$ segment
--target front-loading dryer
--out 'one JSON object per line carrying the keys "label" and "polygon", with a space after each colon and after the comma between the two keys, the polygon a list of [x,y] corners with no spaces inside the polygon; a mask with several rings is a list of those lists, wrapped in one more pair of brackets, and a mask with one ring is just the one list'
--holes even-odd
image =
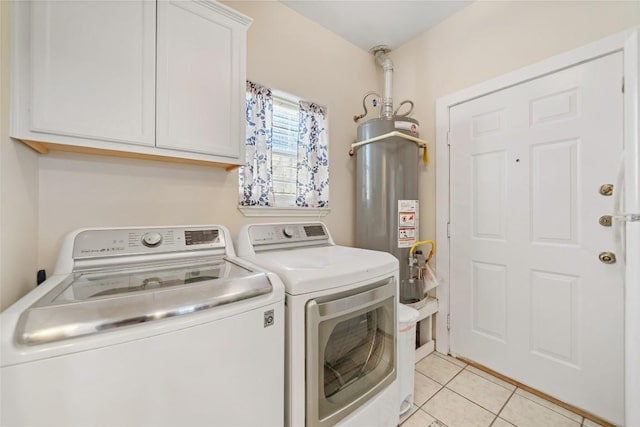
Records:
{"label": "front-loading dryer", "polygon": [[290,427],[311,426],[345,426],[389,427],[398,425],[397,334],[398,260],[388,253],[336,245],[322,222],[280,223],[247,225],[240,230],[236,245],[239,257],[276,274],[283,280],[286,292],[286,338],[285,425]]}

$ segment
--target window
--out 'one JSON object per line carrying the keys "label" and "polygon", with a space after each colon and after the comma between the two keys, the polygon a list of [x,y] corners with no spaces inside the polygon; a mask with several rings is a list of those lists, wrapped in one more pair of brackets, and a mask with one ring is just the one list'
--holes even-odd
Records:
{"label": "window", "polygon": [[239,174],[240,211],[246,214],[259,210],[264,212],[258,215],[272,214],[277,209],[297,209],[295,215],[300,215],[303,210],[311,211],[313,215],[323,214],[316,209],[328,211],[329,178],[328,173],[328,147],[326,109],[316,104],[300,100],[279,92],[274,93],[269,89],[248,81],[247,85],[246,132],[246,161]]}
{"label": "window", "polygon": [[272,161],[273,190],[275,207],[296,207],[297,175],[297,144],[299,128],[299,108],[297,104],[274,95],[273,103]]}

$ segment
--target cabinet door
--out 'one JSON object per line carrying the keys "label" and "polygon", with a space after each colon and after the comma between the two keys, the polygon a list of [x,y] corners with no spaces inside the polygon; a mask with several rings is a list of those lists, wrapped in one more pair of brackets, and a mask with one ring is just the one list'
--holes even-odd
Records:
{"label": "cabinet door", "polygon": [[155,94],[155,1],[30,1],[31,52],[30,56],[31,92],[30,132],[147,145],[153,145],[155,138],[154,106]]}
{"label": "cabinet door", "polygon": [[250,21],[218,3],[206,1],[159,1],[158,7],[157,118],[157,147],[222,156],[235,163],[242,159],[244,143],[244,112],[246,29]]}

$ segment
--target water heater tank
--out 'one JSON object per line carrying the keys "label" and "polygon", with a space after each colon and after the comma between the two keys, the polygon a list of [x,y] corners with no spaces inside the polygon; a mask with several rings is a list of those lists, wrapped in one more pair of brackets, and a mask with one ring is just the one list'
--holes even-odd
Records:
{"label": "water heater tank", "polygon": [[[419,148],[415,143],[400,137],[394,136],[361,146],[356,153],[356,246],[363,248],[390,252],[400,261],[400,281],[407,277],[407,263],[409,252],[409,247],[400,248],[398,238],[399,213],[398,200],[418,200],[418,172],[420,157]],[[418,137],[418,120],[403,116],[391,116],[371,119],[359,125],[357,131],[357,141],[362,141],[395,131]],[[418,221],[416,217],[416,239]]]}

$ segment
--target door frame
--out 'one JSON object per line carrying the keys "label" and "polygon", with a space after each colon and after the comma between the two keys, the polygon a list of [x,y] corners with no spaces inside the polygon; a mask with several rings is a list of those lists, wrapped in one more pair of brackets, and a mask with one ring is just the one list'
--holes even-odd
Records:
{"label": "door frame", "polygon": [[[640,190],[633,180],[640,176],[639,105],[640,94],[638,76],[640,69],[640,27],[635,27],[566,52],[443,97],[436,99],[436,246],[440,249],[435,253],[440,285],[438,289],[439,308],[438,317],[447,319],[450,313],[450,248],[448,236],[450,209],[449,109],[457,105],[534,79],[618,51],[623,51],[625,84],[624,103],[624,140],[623,144],[625,152],[625,193],[626,213],[640,213]],[[632,325],[640,316],[640,289],[635,289],[632,296],[628,291],[625,302],[627,315],[626,322],[626,332],[627,342],[630,337],[630,325],[638,333],[639,326]],[[438,321],[436,325],[436,350],[447,355],[450,349],[450,339],[447,321]],[[626,263],[626,276],[631,281],[640,276],[640,265]],[[627,244],[627,260],[640,259],[640,245]],[[630,232],[640,235],[640,223],[627,223],[627,242],[632,242]],[[632,367],[627,362],[625,378],[640,378],[640,368]],[[635,381],[626,381],[626,400],[630,403],[630,394],[640,396],[640,385],[633,391],[628,387]],[[630,347],[640,350],[640,345],[629,346],[626,342],[627,360],[632,361],[629,353]],[[630,319],[629,312],[633,315],[635,319]],[[631,418],[627,412],[627,422]],[[453,227],[451,233],[456,234]],[[627,411],[631,408],[627,403]]]}

